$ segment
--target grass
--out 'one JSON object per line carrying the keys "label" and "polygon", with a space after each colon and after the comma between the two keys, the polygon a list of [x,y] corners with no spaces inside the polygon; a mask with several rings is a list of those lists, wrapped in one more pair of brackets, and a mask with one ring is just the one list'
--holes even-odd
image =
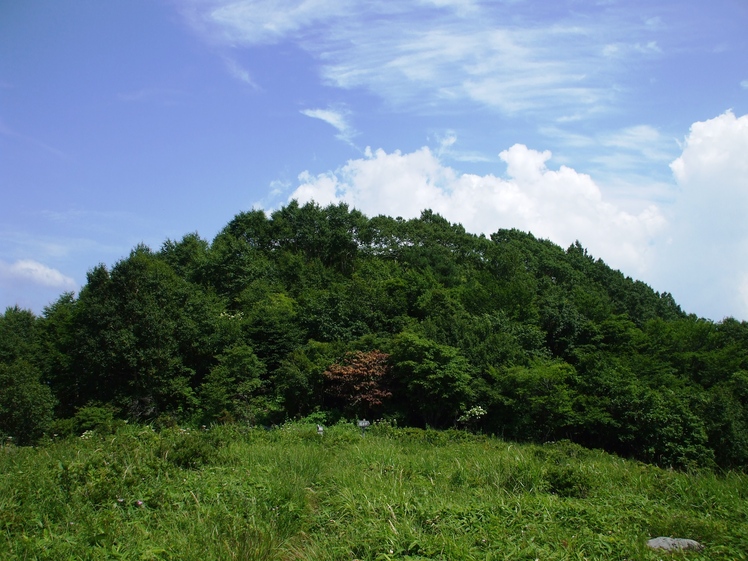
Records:
{"label": "grass", "polygon": [[[439,432],[374,426],[363,439],[355,426],[328,427],[321,438],[313,425],[291,424],[274,431],[227,426],[192,432],[176,428],[156,433],[149,427],[121,427],[116,433],[54,442],[35,448],[3,447],[0,452],[0,559],[79,560],[348,560],[566,560],[745,559],[748,548],[748,477],[742,474],[682,473],[664,470],[568,444],[519,445],[455,431]],[[704,551],[668,555],[646,549],[646,539],[661,535],[697,539],[707,547]]]}

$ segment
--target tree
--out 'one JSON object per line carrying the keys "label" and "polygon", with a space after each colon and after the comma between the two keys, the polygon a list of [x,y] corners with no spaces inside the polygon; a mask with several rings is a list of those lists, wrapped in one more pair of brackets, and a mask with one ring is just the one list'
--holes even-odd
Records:
{"label": "tree", "polygon": [[275,370],[289,353],[305,341],[303,332],[297,320],[297,303],[293,298],[282,292],[270,292],[256,302],[243,304],[243,308],[245,316],[244,326],[245,332],[251,341],[254,350],[270,371]]}
{"label": "tree", "polygon": [[57,301],[46,307],[40,325],[41,339],[44,350],[45,364],[43,368],[43,381],[48,383],[58,402],[57,415],[71,417],[75,413],[76,405],[80,404],[79,396],[78,377],[72,365],[77,342],[74,319],[77,302],[72,291],[60,296]]}
{"label": "tree", "polygon": [[171,267],[152,253],[147,247],[139,246],[125,259],[116,264],[110,274],[103,265],[89,273],[88,284],[81,292],[75,314],[77,347],[75,367],[82,405],[93,399],[116,404],[127,409],[131,417],[147,419],[163,413],[186,413],[198,404],[194,394],[195,369],[184,360],[182,334],[190,332],[189,326],[196,322],[186,314],[200,312],[200,306],[193,306],[195,287],[177,276]]}
{"label": "tree", "polygon": [[575,406],[578,397],[574,387],[575,371],[572,366],[561,361],[535,361],[532,365],[512,367],[502,371],[493,371],[495,389],[499,392],[494,396],[495,402],[492,408],[496,411],[495,422],[499,423],[494,428],[508,437],[520,440],[538,440],[543,441],[569,438],[573,436],[578,422]]}
{"label": "tree", "polygon": [[344,343],[328,343],[311,340],[306,344],[297,348],[287,355],[278,368],[271,375],[274,395],[277,403],[281,405],[286,415],[290,417],[305,416],[322,406],[323,400],[324,373],[332,362],[343,354]]}
{"label": "tree", "polygon": [[392,392],[386,387],[386,377],[390,369],[389,360],[389,355],[378,350],[373,350],[368,352],[358,351],[347,353],[341,361],[330,366],[324,373],[324,377],[329,382],[328,393],[343,401],[347,409],[361,416],[370,415],[381,408],[386,400],[392,396]]}
{"label": "tree", "polygon": [[40,371],[26,360],[19,359],[10,364],[0,364],[0,434],[3,438],[11,437],[16,444],[23,445],[31,444],[40,438],[47,430],[52,422],[55,400],[49,387],[40,382]]}
{"label": "tree", "polygon": [[265,366],[257,357],[251,348],[246,345],[237,345],[227,349],[217,357],[219,363],[210,372],[201,386],[199,394],[204,412],[208,420],[214,420],[222,416],[228,416],[237,420],[253,420],[253,414],[251,410],[251,403],[263,384],[262,378],[265,373]]}
{"label": "tree", "polygon": [[702,409],[701,416],[704,420],[709,441],[710,448],[714,450],[716,462],[723,468],[735,468],[745,470],[748,466],[748,371],[737,371],[728,380],[712,387],[708,393],[708,398]]}
{"label": "tree", "polygon": [[4,315],[0,315],[0,363],[9,364],[20,358],[35,363],[40,361],[40,346],[37,319],[31,311],[22,309],[16,306],[6,308]]}
{"label": "tree", "polygon": [[401,405],[410,409],[414,408],[420,415],[420,420],[423,424],[435,427],[449,426],[455,423],[461,412],[466,410],[475,404],[476,392],[472,366],[457,348],[440,344],[414,333],[404,332],[394,338],[392,355],[394,379],[400,390]]}
{"label": "tree", "polygon": [[197,233],[192,233],[184,236],[181,241],[177,242],[172,240],[167,240],[163,245],[158,255],[168,263],[172,268],[181,278],[194,282],[202,281],[206,273],[206,269],[208,260],[208,242],[200,238]]}

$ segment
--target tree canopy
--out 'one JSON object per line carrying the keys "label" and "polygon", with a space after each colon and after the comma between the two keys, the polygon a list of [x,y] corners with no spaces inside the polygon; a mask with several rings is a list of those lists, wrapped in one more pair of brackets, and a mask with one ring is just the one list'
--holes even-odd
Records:
{"label": "tree canopy", "polygon": [[519,440],[568,440],[665,465],[746,468],[748,459],[748,324],[728,317],[717,323],[683,312],[669,293],[659,293],[590,256],[579,241],[566,249],[518,230],[499,229],[489,237],[473,235],[428,210],[412,221],[384,216],[369,218],[343,204],[323,206],[293,202],[269,215],[257,210],[238,214],[211,242],[193,234],[165,242],[158,251],[140,245],[112,267],[94,266],[78,296],[66,292],[40,315],[10,307],[0,318],[0,433],[28,443],[91,407],[105,407],[121,418],[149,421],[167,417],[195,423],[229,421],[268,424],[315,413],[333,421],[343,416],[375,415],[401,424],[442,428],[456,426],[469,410],[482,409],[470,428]]}

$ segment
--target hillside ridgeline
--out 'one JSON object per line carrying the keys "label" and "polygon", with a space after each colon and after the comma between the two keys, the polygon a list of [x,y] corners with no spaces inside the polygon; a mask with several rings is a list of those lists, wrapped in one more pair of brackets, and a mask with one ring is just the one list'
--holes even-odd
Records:
{"label": "hillside ridgeline", "polygon": [[34,442],[44,434],[83,431],[91,418],[113,417],[148,422],[276,424],[311,415],[329,424],[341,418],[385,419],[402,426],[469,429],[513,440],[541,442],[565,440],[666,466],[744,468],[748,465],[748,324],[729,318],[717,323],[684,313],[668,293],[660,294],[591,257],[579,242],[566,249],[516,230],[499,230],[489,237],[475,236],[428,210],[412,221],[381,216],[369,218],[343,205],[322,207],[292,203],[267,217],[261,210],[238,214],[210,243],[193,233],[164,243],[158,252],[140,245],[110,269],[102,264],[92,269],[79,295],[64,294],[38,317],[17,308],[7,308],[0,322],[0,432],[21,444]]}

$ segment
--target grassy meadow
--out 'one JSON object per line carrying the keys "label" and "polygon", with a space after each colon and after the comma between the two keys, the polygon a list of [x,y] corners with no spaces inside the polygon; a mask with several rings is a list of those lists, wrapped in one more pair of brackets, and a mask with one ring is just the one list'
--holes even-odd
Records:
{"label": "grassy meadow", "polygon": [[[748,479],[744,474],[680,473],[626,460],[564,442],[525,446],[457,431],[438,432],[373,425],[364,438],[354,425],[329,426],[321,437],[313,424],[296,423],[272,431],[228,425],[199,430],[123,425],[109,435],[94,432],[32,448],[7,445],[0,449],[0,559],[77,560],[281,560],[370,561],[439,559],[446,560],[566,560],[745,559],[748,546]],[[701,552],[669,554],[647,550],[646,540],[661,535],[696,539],[707,547]]]}

